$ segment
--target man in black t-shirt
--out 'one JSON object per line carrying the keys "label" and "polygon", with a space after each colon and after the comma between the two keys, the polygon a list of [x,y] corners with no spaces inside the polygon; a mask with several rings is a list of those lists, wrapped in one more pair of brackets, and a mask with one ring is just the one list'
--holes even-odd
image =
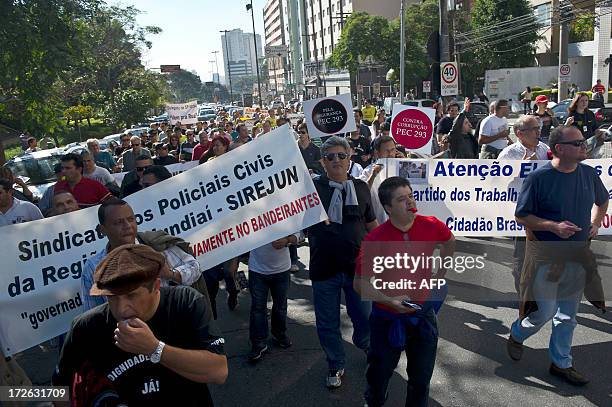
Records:
{"label": "man in black t-shirt", "polygon": [[371,144],[370,140],[362,135],[360,135],[359,130],[350,133],[346,139],[350,145],[354,149],[355,153],[352,157],[352,160],[364,168],[368,166],[370,162],[371,156]]}
{"label": "man in black t-shirt", "polygon": [[93,405],[103,399],[108,403],[123,403],[129,405],[157,405],[212,406],[212,400],[206,383],[224,384],[228,374],[227,361],[224,352],[224,341],[212,320],[212,313],[203,296],[190,287],[160,287],[160,271],[165,263],[165,257],[146,245],[128,244],[112,250],[96,269],[91,295],[105,295],[109,302],[92,309],[76,318],[66,338],[52,382],[54,385],[69,386],[73,403],[80,405]]}
{"label": "man in black t-shirt", "polygon": [[313,181],[319,196],[329,216],[329,220],[315,225],[308,229],[310,252],[310,277],[312,284],[317,331],[321,345],[326,354],[329,371],[326,382],[328,388],[340,387],[345,365],[345,357],[340,329],[340,293],[344,291],[347,310],[353,324],[353,342],[359,349],[366,350],[369,346],[369,328],[368,319],[372,304],[363,302],[353,288],[355,264],[362,239],[368,231],[378,226],[372,207],[369,188],[365,182],[348,176],[350,146],[346,140],[332,135],[321,147],[324,167],[326,174]]}

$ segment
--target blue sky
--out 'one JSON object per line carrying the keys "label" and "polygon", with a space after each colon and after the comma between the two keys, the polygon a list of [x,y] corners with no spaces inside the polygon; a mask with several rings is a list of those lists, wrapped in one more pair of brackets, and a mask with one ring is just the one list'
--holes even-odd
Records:
{"label": "blue sky", "polygon": [[[203,81],[211,81],[211,65],[208,61],[215,60],[212,51],[219,51],[218,60],[220,74],[223,78],[223,64],[220,30],[228,30],[239,28],[246,32],[252,32],[251,12],[247,12],[245,6],[249,0],[158,0],[109,0],[109,4],[133,5],[142,12],[137,19],[140,26],[154,25],[163,29],[161,34],[150,36],[153,44],[152,48],[143,52],[143,62],[146,67],[157,67],[161,64],[180,64],[182,69],[195,70]],[[256,31],[264,43],[263,20],[263,10],[266,0],[253,0]]]}

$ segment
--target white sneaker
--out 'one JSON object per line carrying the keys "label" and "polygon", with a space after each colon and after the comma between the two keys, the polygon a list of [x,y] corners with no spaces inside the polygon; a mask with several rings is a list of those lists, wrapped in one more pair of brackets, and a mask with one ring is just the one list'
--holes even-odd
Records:
{"label": "white sneaker", "polygon": [[326,384],[327,388],[332,389],[341,387],[342,381],[341,379],[346,371],[343,369],[330,369],[328,375],[326,379]]}

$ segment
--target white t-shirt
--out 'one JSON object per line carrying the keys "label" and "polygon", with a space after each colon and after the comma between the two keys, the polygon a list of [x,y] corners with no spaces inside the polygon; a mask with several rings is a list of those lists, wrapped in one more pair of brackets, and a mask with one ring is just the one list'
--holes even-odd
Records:
{"label": "white t-shirt", "polygon": [[[495,115],[490,115],[482,121],[480,129],[480,134],[487,136],[492,136],[496,135],[502,131],[507,130],[508,126],[507,119],[504,117],[500,118]],[[487,144],[492,147],[499,149],[504,149],[507,145],[507,141],[504,137],[503,139],[499,139]]]}
{"label": "white t-shirt", "polygon": [[[267,244],[250,251],[248,268],[249,266],[249,272],[255,272],[267,275],[289,271],[291,267],[291,261],[289,249],[287,246],[280,249],[275,249],[270,242]],[[295,235],[299,241],[300,234]]]}
{"label": "white t-shirt", "polygon": [[106,185],[110,183],[116,184],[115,179],[109,172],[109,171],[102,167],[96,166],[95,170],[89,174],[84,174],[85,178],[86,177],[97,181],[103,185]]}
{"label": "white t-shirt", "polygon": [[4,213],[0,212],[0,227],[14,224],[23,223],[44,218],[39,208],[35,205],[29,202],[20,200],[16,198],[13,198],[13,205]]}
{"label": "white t-shirt", "polygon": [[[527,150],[518,139],[515,143],[509,146],[505,147],[499,155],[497,160],[522,160]],[[536,158],[539,160],[548,160],[548,155],[549,147],[544,143],[540,141],[536,147]]]}
{"label": "white t-shirt", "polygon": [[[383,176],[379,175],[375,177],[370,190],[372,207],[376,216],[378,223],[381,224],[388,220],[388,216],[379,200],[378,193],[378,186],[383,182]],[[375,163],[372,163],[365,168],[362,173],[358,178],[363,181],[367,183],[373,171]]]}
{"label": "white t-shirt", "polygon": [[360,177],[364,170],[362,166],[359,164],[353,161],[351,161],[349,175],[355,178],[360,178]]}

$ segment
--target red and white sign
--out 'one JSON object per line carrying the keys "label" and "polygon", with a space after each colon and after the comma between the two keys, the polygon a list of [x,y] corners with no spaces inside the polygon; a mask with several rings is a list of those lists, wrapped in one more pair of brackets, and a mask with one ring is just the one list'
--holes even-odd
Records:
{"label": "red and white sign", "polygon": [[459,91],[458,86],[458,68],[456,62],[442,62],[440,66],[441,84],[441,96],[451,96],[458,95]]}
{"label": "red and white sign", "polygon": [[435,110],[430,108],[424,108],[395,104],[393,108],[393,115],[391,123],[391,135],[395,138],[396,142],[402,145],[411,151],[426,154],[431,154],[431,146],[434,130]]}
{"label": "red and white sign", "polygon": [[559,78],[561,82],[569,82],[571,77],[571,68],[569,64],[561,64],[559,68]]}

